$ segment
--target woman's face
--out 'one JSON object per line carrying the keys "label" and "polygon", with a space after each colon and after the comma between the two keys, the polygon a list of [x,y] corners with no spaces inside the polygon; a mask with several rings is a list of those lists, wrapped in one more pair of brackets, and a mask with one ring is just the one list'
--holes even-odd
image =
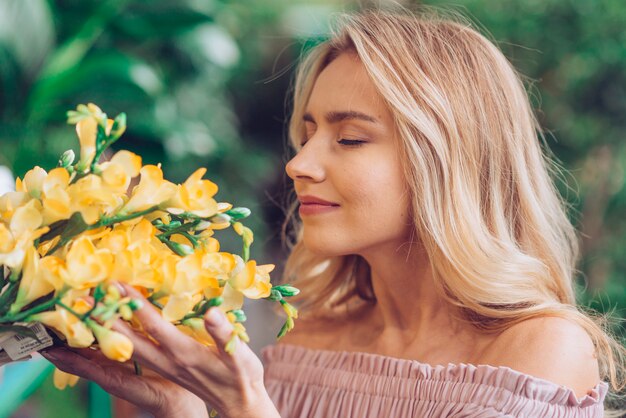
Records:
{"label": "woman's face", "polygon": [[287,165],[285,170],[293,181],[300,205],[299,212],[303,223],[304,245],[313,252],[329,256],[366,253],[387,248],[394,250],[409,240],[411,227],[408,193],[401,167],[392,116],[356,55],[343,53],[331,62],[317,78],[305,112],[306,137],[302,139],[303,147]]}

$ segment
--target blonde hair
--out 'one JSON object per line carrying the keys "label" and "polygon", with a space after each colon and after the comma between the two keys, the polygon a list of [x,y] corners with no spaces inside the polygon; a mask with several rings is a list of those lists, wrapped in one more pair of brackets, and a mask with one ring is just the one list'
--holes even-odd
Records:
{"label": "blonde hair", "polygon": [[[296,75],[289,135],[291,143],[296,150],[305,134],[303,115],[316,78],[331,61],[342,53],[356,53],[392,113],[399,137],[404,172],[410,189],[415,232],[430,261],[437,290],[450,305],[459,308],[463,319],[484,330],[500,331],[529,318],[549,315],[570,319],[584,328],[591,337],[598,352],[601,376],[609,379],[614,389],[620,391],[624,386],[624,362],[626,351],[603,327],[600,319],[576,306],[573,278],[579,251],[576,231],[567,215],[567,204],[552,181],[551,175],[559,176],[559,168],[543,138],[520,76],[496,46],[462,20],[439,17],[431,13],[416,15],[395,12],[369,11],[357,14],[341,15],[339,28],[329,40],[313,48],[301,64]],[[295,241],[286,265],[284,279],[303,290],[295,300],[303,314],[328,315],[351,302],[366,304],[375,302],[367,262],[357,255],[328,258],[313,254],[303,246],[301,228],[295,217],[293,204],[287,220],[295,224]]]}

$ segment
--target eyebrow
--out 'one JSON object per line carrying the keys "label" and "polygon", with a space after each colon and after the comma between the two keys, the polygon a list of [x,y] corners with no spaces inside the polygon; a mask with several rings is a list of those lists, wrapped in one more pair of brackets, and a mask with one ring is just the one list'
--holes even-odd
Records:
{"label": "eyebrow", "polygon": [[[361,120],[373,123],[379,123],[378,119],[364,113],[356,111],[333,111],[328,113],[324,116],[329,124],[337,123],[346,120]],[[303,116],[304,121],[316,123],[312,115],[307,111]]]}

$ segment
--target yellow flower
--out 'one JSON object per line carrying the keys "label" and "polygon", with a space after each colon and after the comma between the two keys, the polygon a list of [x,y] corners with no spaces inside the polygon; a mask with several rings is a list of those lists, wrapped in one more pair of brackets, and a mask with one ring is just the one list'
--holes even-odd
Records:
{"label": "yellow flower", "polygon": [[141,219],[134,225],[117,225],[111,233],[105,237],[97,244],[98,248],[108,248],[115,254],[114,266],[111,277],[129,284],[154,289],[161,288],[163,277],[159,268],[161,261],[165,254],[171,254],[170,250],[154,236],[158,231],[147,219]]}
{"label": "yellow flower", "polygon": [[116,193],[126,193],[130,183],[131,179],[139,174],[141,167],[141,157],[138,156],[126,150],[123,150],[116,153],[111,159],[111,160],[100,165],[100,169],[102,170],[101,176],[105,185],[111,190]]}
{"label": "yellow flower", "polygon": [[126,249],[130,244],[130,227],[123,223],[121,224],[115,224],[113,228],[105,235],[99,240],[96,246],[100,249],[107,249],[114,253],[120,252]]}
{"label": "yellow flower", "polygon": [[62,334],[66,338],[67,343],[70,347],[81,348],[89,347],[94,341],[94,336],[92,332],[85,323],[71,313],[61,307],[57,307],[55,311],[42,312],[31,316],[29,320],[40,322]]}
{"label": "yellow flower", "polygon": [[269,296],[271,292],[271,287],[269,273],[274,269],[274,265],[265,265],[257,266],[255,260],[249,260],[243,268],[240,267],[236,269],[229,281],[229,284],[236,290],[241,292],[247,297],[253,299],[263,298]]}
{"label": "yellow flower", "polygon": [[81,289],[92,287],[105,280],[111,277],[111,273],[113,270],[114,257],[108,249],[97,249],[89,238],[81,236],[74,240],[66,256],[67,270],[67,274],[65,280],[68,285],[74,288]]}
{"label": "yellow flower", "polygon": [[68,187],[67,191],[70,198],[71,213],[80,212],[85,222],[89,225],[96,223],[102,214],[106,214],[110,213],[123,204],[122,198],[115,195],[102,184],[102,180],[98,175],[89,174]]}
{"label": "yellow flower", "polygon": [[185,212],[191,213],[204,218],[212,216],[217,213],[218,209],[217,202],[212,198],[218,192],[218,187],[212,182],[208,180],[202,180],[202,176],[206,173],[206,168],[199,168],[182,184],[177,186],[176,193],[165,205],[170,213],[177,214]]}
{"label": "yellow flower", "polygon": [[89,324],[93,331],[98,342],[101,351],[109,359],[121,362],[125,362],[131,358],[133,351],[133,343],[124,335],[106,328],[90,320]]}
{"label": "yellow flower", "polygon": [[17,208],[12,214],[8,227],[4,222],[0,222],[0,265],[4,265],[10,268],[15,272],[20,272],[27,250],[33,246],[34,241],[48,231],[48,227],[39,228],[43,219],[39,211],[41,207],[39,200],[31,200],[24,205]]}
{"label": "yellow flower", "polygon": [[224,299],[220,307],[224,312],[235,309],[240,309],[243,307],[244,299],[244,295],[240,292],[232,288],[230,284],[226,283],[222,289],[220,296]]}
{"label": "yellow flower", "polygon": [[64,390],[68,386],[72,387],[75,386],[79,379],[79,376],[77,376],[64,372],[57,368],[55,368],[53,378],[53,382],[55,387],[60,390]]}
{"label": "yellow flower", "polygon": [[189,313],[195,304],[200,301],[203,291],[220,288],[216,270],[208,267],[204,261],[205,252],[201,251],[197,251],[185,257],[165,256],[158,270],[161,272],[163,282],[158,292],[169,295],[165,303],[162,314],[164,318],[170,321],[174,321],[182,318],[185,314]]}
{"label": "yellow flower", "polygon": [[234,254],[223,252],[213,252],[210,247],[205,247],[204,251],[200,250],[202,257],[202,268],[206,273],[219,280],[228,280],[230,274],[237,265],[237,260]]}
{"label": "yellow flower", "polygon": [[[30,200],[30,196],[26,192],[20,191],[10,192],[6,193],[0,197],[0,220],[9,223],[13,215],[16,208],[20,207],[25,204]],[[18,182],[19,178],[15,181]]]}
{"label": "yellow flower", "polygon": [[33,245],[26,249],[22,275],[16,299],[11,308],[10,313],[20,312],[21,308],[33,301],[54,291],[60,290],[64,286],[63,267],[64,263],[60,258],[52,256],[41,258]]}
{"label": "yellow flower", "polygon": [[46,171],[40,167],[36,166],[25,174],[23,182],[19,182],[19,177],[16,181],[16,191],[21,192],[27,192],[31,197],[35,198],[39,198],[43,187],[43,183],[47,175]]}
{"label": "yellow flower", "polygon": [[79,170],[84,170],[89,167],[95,157],[96,149],[96,142],[98,126],[98,121],[92,117],[88,117],[79,121],[76,125],[76,131],[79,139],[80,147],[80,160],[78,164]]}
{"label": "yellow flower", "polygon": [[189,313],[193,308],[202,298],[201,294],[190,292],[170,295],[167,300],[161,313],[163,318],[168,321],[173,322],[179,320]]}
{"label": "yellow flower", "polygon": [[43,183],[42,194],[41,196],[43,209],[42,213],[44,225],[49,225],[59,220],[69,219],[72,213],[70,205],[70,197],[67,191],[70,179],[67,170],[63,168],[55,168],[49,172]]}
{"label": "yellow flower", "polygon": [[41,213],[42,208],[41,203],[37,200],[33,199],[24,205],[17,208],[14,212],[10,222],[10,229],[14,237],[19,237],[30,232],[34,231],[42,225],[43,219]]}
{"label": "yellow flower", "polygon": [[142,211],[154,206],[160,205],[170,199],[176,192],[176,185],[163,179],[163,174],[159,166],[147,165],[140,169],[141,176],[139,184],[133,189],[130,199],[124,206],[122,210],[123,213],[130,213]]}

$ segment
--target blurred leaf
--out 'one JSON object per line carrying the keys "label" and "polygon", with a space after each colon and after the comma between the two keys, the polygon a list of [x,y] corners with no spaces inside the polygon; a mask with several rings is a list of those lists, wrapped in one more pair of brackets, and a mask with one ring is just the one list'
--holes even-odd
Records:
{"label": "blurred leaf", "polygon": [[192,30],[196,26],[214,21],[213,16],[190,9],[169,6],[158,10],[131,10],[116,18],[112,25],[114,29],[124,36],[135,41],[152,41],[166,38],[170,38]]}
{"label": "blurred leaf", "polygon": [[137,58],[122,54],[116,51],[107,51],[91,55],[84,59],[82,63],[67,71],[41,79],[30,99],[31,120],[46,120],[53,112],[58,115],[63,109],[50,106],[54,104],[61,104],[63,100],[75,95],[80,92],[98,85],[112,89],[115,84],[130,84],[147,96],[156,97],[163,88],[163,83],[156,71],[147,63]]}

